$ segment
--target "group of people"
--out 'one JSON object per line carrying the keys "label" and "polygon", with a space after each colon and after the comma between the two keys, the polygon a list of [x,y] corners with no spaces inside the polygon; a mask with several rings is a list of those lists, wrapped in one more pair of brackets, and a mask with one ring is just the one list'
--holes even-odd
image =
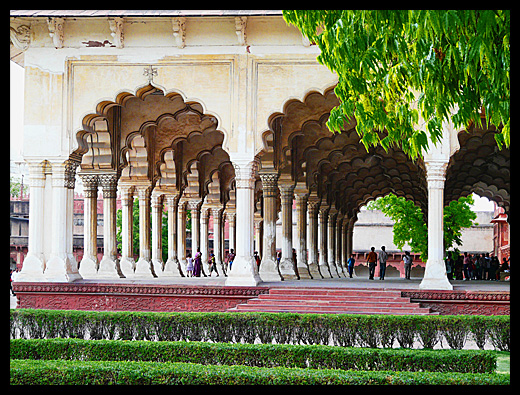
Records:
{"label": "group of people", "polygon": [[500,280],[500,272],[508,272],[510,267],[510,258],[503,258],[502,265],[496,256],[489,257],[489,253],[476,254],[472,255],[465,251],[463,255],[457,255],[453,252],[449,251],[446,260],[446,270],[448,279],[462,280],[466,281],[473,280],[483,280],[496,281]]}
{"label": "group of people", "polygon": [[[206,276],[202,267],[202,256],[199,248],[197,251],[193,259],[191,252],[188,252],[186,258],[187,263],[186,266],[186,277],[200,277],[202,272],[202,274],[205,278]],[[215,255],[212,250],[210,254],[208,259],[209,273],[209,277],[211,277],[213,272],[215,272],[217,277],[219,276]],[[231,269],[235,256],[234,249],[230,249],[229,253],[227,254],[225,263],[227,267],[221,269],[224,271],[224,275],[226,275],[226,271]]]}
{"label": "group of people", "polygon": [[[377,264],[377,261],[379,261],[380,267],[379,275],[380,274],[379,280],[384,280],[385,275],[386,271],[386,265],[388,257],[385,246],[381,246],[381,250],[378,255],[375,251],[375,247],[371,247],[371,250],[367,257],[367,263],[369,270],[369,280],[374,280],[375,268]],[[405,278],[409,280],[411,271],[412,263],[413,259],[408,250],[403,257],[404,266],[405,270]],[[347,261],[348,265],[348,269],[350,277],[352,277],[352,271],[354,263],[355,263],[354,254],[352,254],[351,258]],[[349,262],[352,260],[352,264]]]}

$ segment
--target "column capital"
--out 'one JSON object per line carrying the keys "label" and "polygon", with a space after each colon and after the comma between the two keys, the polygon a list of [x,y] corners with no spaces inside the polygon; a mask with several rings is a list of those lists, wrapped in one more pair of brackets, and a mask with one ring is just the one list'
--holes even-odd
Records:
{"label": "column capital", "polygon": [[45,185],[45,178],[44,165],[41,163],[30,163],[28,164],[29,170],[29,186],[32,187],[44,187]]}
{"label": "column capital", "polygon": [[151,199],[151,207],[154,208],[162,208],[163,204],[164,195],[162,194],[153,194],[152,192]]}
{"label": "column capital", "polygon": [[329,218],[329,226],[332,226],[334,219],[338,212],[336,208],[332,207],[329,210],[328,214]]}
{"label": "column capital", "polygon": [[425,162],[426,172],[426,176],[429,188],[433,188],[442,189],[444,188],[444,184],[446,171],[448,165],[448,161],[442,160],[430,160]]}
{"label": "column capital", "polygon": [[166,197],[167,205],[170,206],[177,206],[180,198],[180,194],[167,194]]}
{"label": "column capital", "polygon": [[188,201],[188,208],[191,210],[195,210],[199,211],[203,203],[203,199],[198,199],[196,200],[192,200]]}
{"label": "column capital", "polygon": [[202,207],[200,212],[201,217],[201,221],[203,222],[205,221],[209,221],[209,217],[211,209],[206,207]]}
{"label": "column capital", "polygon": [[243,160],[237,160],[232,162],[235,169],[235,183],[237,188],[241,188],[254,189],[255,178],[258,168],[258,164],[256,160],[249,161]]}
{"label": "column capital", "polygon": [[279,176],[278,173],[264,173],[260,172],[259,175],[262,182],[263,192],[263,197],[276,197],[278,192],[278,180]]}
{"label": "column capital", "polygon": [[74,160],[69,159],[65,161],[65,182],[64,184],[66,188],[70,189],[74,189],[75,185],[75,182],[76,170],[80,163],[79,162]]}
{"label": "column capital", "polygon": [[144,185],[146,186],[136,186],[137,193],[138,195],[138,199],[141,201],[150,199],[151,195],[152,187],[148,185]]}
{"label": "column capital", "polygon": [[215,217],[219,216],[222,213],[223,209],[223,208],[212,207],[211,210],[212,215]]}
{"label": "column capital", "polygon": [[279,185],[278,186],[282,195],[293,195],[295,187],[295,185],[293,184],[283,183],[279,183]]}
{"label": "column capital", "polygon": [[227,212],[226,210],[225,214],[227,221],[234,224],[234,222],[236,218],[236,213],[234,212]]}
{"label": "column capital", "polygon": [[103,189],[103,198],[116,198],[117,194],[117,183],[118,179],[117,174],[101,174],[97,177],[99,177],[99,183]]}

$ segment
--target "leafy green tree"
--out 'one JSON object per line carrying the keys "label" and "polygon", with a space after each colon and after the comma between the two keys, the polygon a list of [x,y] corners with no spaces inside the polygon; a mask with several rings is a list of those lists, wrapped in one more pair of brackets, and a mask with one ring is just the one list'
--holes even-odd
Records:
{"label": "leafy green tree", "polygon": [[[498,146],[510,146],[510,11],[482,10],[367,10],[283,10],[284,20],[294,25],[312,42],[318,45],[321,51],[317,60],[338,75],[339,81],[334,90],[341,104],[332,110],[327,125],[331,131],[341,131],[344,123],[354,116],[357,122],[356,128],[366,148],[380,144],[385,148],[396,145],[413,158],[419,157],[428,146],[428,135],[435,144],[442,135],[442,122],[451,120],[456,128],[467,128],[472,124],[481,125],[480,111],[484,110],[486,123],[495,125],[502,132],[495,135]],[[376,131],[388,131],[386,138]]]}
{"label": "leafy green tree", "polygon": [[[393,242],[399,249],[403,248],[405,243],[408,243],[412,251],[416,252],[421,254],[421,258],[425,263],[427,259],[428,243],[428,229],[421,209],[411,201],[407,200],[403,197],[398,197],[393,194],[389,194],[374,201],[369,202],[367,208],[371,210],[381,210],[384,214],[392,219],[395,223],[393,227]],[[450,249],[455,244],[462,245],[461,235],[463,229],[478,224],[473,222],[477,215],[471,210],[471,206],[474,202],[472,194],[452,202],[444,208],[444,246],[445,250]]]}
{"label": "leafy green tree", "polygon": [[15,198],[20,196],[21,190],[21,183],[15,178],[11,176],[10,177],[10,195]]}

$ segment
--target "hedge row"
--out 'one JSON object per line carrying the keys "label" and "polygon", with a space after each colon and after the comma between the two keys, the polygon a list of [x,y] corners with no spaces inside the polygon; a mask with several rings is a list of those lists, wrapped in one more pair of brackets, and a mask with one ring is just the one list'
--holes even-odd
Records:
{"label": "hedge row", "polygon": [[477,373],[493,373],[496,369],[496,356],[494,352],[478,350],[422,350],[351,348],[317,345],[243,344],[192,342],[159,342],[137,341],[62,339],[12,339],[10,345],[10,359],[54,360],[121,361],[188,362],[209,365],[242,365],[262,367],[290,367],[320,369],[364,370],[423,371]]}
{"label": "hedge row", "polygon": [[476,385],[487,384],[510,385],[510,374],[486,374],[482,373],[470,374],[461,373],[370,371],[349,371],[324,369],[322,370],[278,367],[266,368],[242,366],[212,365],[203,365],[187,363],[126,362],[116,361],[59,361],[11,360],[10,369],[10,383],[30,385],[65,384],[73,385],[98,384],[222,384],[230,385],[243,384],[269,384],[273,385],[288,384],[399,384],[425,384],[438,385],[465,384]]}
{"label": "hedge row", "polygon": [[497,350],[510,351],[510,316],[412,316],[325,314],[268,313],[169,313],[147,312],[102,312],[58,310],[13,309],[10,315],[10,338],[51,338],[55,337],[70,338],[175,341],[179,340],[248,343],[254,343],[256,339],[262,343],[293,344],[319,344],[345,346],[378,347],[391,348],[396,340],[402,348],[411,348],[416,340],[425,348],[433,348],[443,337],[451,349],[462,349],[467,339],[471,337],[482,350],[488,339]]}

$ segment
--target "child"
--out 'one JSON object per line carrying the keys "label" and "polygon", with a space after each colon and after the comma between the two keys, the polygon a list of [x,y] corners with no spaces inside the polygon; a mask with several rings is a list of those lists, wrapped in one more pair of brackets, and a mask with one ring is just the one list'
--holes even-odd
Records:
{"label": "child", "polygon": [[191,253],[188,253],[187,256],[187,268],[186,266],[187,277],[193,277],[193,258],[191,257]]}

